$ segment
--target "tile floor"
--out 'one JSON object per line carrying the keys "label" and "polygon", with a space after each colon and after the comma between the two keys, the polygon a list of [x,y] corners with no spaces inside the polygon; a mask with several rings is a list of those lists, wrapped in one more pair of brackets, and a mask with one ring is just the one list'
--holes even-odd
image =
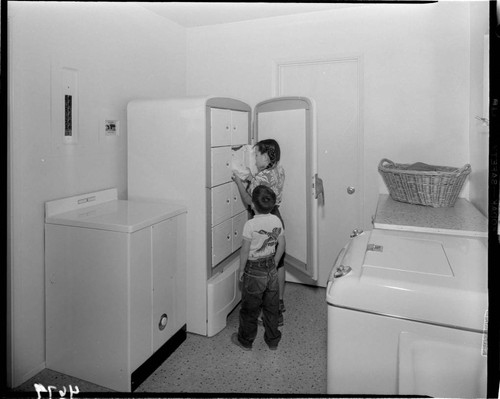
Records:
{"label": "tile floor", "polygon": [[[284,297],[286,309],[284,316],[284,325],[281,329],[283,336],[277,351],[270,351],[263,339],[264,328],[260,327],[252,351],[245,351],[231,343],[230,336],[237,331],[239,306],[228,316],[226,328],[215,336],[210,338],[188,333],[185,341],[166,361],[137,388],[136,393],[233,393],[256,394],[326,394],[326,365],[327,319],[326,289],[291,283],[287,283]],[[64,386],[69,389],[69,385],[78,386],[80,398],[86,393],[102,392],[113,393],[108,389],[46,369],[15,389],[16,393],[25,392],[35,392],[34,384],[52,385],[60,389]]]}

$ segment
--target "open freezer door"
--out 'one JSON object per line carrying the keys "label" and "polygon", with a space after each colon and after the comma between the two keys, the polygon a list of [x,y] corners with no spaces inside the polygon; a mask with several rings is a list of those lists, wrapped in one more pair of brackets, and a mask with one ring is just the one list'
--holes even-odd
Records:
{"label": "open freezer door", "polygon": [[279,209],[285,224],[286,243],[285,266],[297,269],[316,282],[318,278],[318,226],[317,221],[318,209],[324,202],[321,179],[317,176],[317,156],[316,119],[314,101],[305,97],[277,97],[258,103],[254,109],[253,144],[261,140],[272,138],[279,143],[281,151],[281,158],[280,162],[285,171],[285,182],[282,203]]}

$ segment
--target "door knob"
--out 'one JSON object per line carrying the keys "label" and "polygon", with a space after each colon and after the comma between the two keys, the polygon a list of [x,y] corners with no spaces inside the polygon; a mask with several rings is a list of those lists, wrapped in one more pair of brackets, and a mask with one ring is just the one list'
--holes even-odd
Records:
{"label": "door knob", "polygon": [[351,195],[355,192],[355,188],[351,186],[350,186],[348,187],[347,188],[347,193]]}

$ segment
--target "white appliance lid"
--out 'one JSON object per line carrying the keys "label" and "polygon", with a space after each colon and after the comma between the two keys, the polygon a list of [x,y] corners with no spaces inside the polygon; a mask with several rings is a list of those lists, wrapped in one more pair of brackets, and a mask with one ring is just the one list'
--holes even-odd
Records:
{"label": "white appliance lid", "polygon": [[46,217],[46,224],[52,224],[106,230],[129,233],[133,232],[186,212],[186,208],[181,205],[164,202],[131,201],[123,200],[112,200],[100,204],[51,215]]}
{"label": "white appliance lid", "polygon": [[334,278],[332,273],[327,289],[327,301],[330,305],[452,327],[482,331],[484,327],[484,318],[487,307],[487,242],[485,238],[467,237],[374,229],[353,239],[334,269],[340,265],[352,267],[351,271],[343,276]]}

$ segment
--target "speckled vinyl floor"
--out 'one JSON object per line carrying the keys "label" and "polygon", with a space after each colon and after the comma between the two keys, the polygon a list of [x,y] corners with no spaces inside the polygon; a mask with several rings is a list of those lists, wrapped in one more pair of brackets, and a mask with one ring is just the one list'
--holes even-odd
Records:
{"label": "speckled vinyl floor", "polygon": [[[327,319],[326,290],[322,288],[287,283],[284,297],[286,309],[284,316],[284,325],[281,329],[283,336],[277,351],[270,351],[263,339],[264,329],[260,326],[252,351],[245,351],[233,344],[230,339],[232,334],[237,331],[238,324],[239,304],[228,317],[226,328],[214,337],[209,338],[189,333],[186,339],[176,351],[153,373],[137,388],[136,393],[198,393],[287,394],[326,394],[326,365]],[[76,385],[80,392],[78,396],[84,397],[86,392],[114,392],[108,389],[46,369],[13,391],[34,392],[34,383],[58,387]]]}

